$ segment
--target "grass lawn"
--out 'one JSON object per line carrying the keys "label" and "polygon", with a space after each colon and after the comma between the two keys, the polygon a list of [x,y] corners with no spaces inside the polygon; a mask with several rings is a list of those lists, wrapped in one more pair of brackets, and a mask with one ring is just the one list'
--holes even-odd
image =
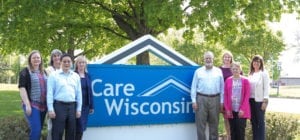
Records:
{"label": "grass lawn", "polygon": [[280,85],[279,90],[276,88],[270,88],[270,96],[273,97],[291,98],[296,98],[300,99],[300,87],[299,85],[297,86],[281,86]]}
{"label": "grass lawn", "polygon": [[18,116],[23,115],[23,111],[21,107],[21,99],[19,95],[19,92],[15,90],[0,90],[0,103],[1,109],[0,114],[0,118],[8,116]]}
{"label": "grass lawn", "polygon": [[16,84],[0,84],[0,108],[1,106],[0,114],[0,118],[6,117],[9,116],[23,116],[23,112],[22,108],[21,97],[20,97],[18,88]]}

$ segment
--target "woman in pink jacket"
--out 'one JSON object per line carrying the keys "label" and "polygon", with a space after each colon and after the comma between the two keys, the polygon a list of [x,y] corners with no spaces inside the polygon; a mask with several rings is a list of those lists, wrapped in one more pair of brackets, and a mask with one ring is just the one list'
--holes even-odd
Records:
{"label": "woman in pink jacket", "polygon": [[250,98],[250,84],[248,79],[240,74],[241,72],[241,67],[239,63],[233,62],[231,68],[231,70],[233,74],[234,75],[230,77],[225,81],[224,94],[224,102],[225,114],[225,118],[228,118],[230,126],[231,134],[231,140],[244,140],[245,138],[246,119],[250,119],[251,114],[250,113],[249,96]]}

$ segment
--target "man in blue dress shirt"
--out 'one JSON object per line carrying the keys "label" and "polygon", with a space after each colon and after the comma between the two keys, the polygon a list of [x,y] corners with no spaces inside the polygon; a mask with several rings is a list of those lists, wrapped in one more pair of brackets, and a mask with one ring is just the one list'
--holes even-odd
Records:
{"label": "man in blue dress shirt", "polygon": [[72,64],[72,60],[70,55],[66,54],[61,56],[61,70],[51,73],[48,79],[47,84],[47,104],[49,117],[52,119],[52,140],[61,140],[65,130],[65,140],[75,140],[76,126],[76,118],[79,118],[81,115],[82,97],[81,88],[81,84],[79,75],[71,70]]}
{"label": "man in blue dress shirt", "polygon": [[209,140],[218,140],[218,134],[219,114],[223,107],[223,101],[224,85],[223,76],[221,70],[213,65],[214,56],[212,52],[209,51],[204,53],[204,60],[205,66],[199,68],[195,71],[192,83],[191,90],[191,94],[192,106],[195,112],[195,124],[196,122],[198,140],[205,140],[207,136],[205,135],[206,125],[208,123],[209,131],[209,137],[208,135]]}

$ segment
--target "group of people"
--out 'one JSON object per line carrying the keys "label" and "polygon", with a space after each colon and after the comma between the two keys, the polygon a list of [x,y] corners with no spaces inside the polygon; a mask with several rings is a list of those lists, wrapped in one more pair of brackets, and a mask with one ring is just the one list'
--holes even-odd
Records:
{"label": "group of people", "polygon": [[[218,135],[219,113],[223,113],[226,132],[228,136],[227,140],[245,140],[245,135],[246,121],[250,118],[252,128],[253,140],[265,140],[265,112],[268,104],[269,92],[269,77],[268,73],[264,68],[263,58],[256,54],[252,59],[250,66],[250,71],[247,77],[243,76],[242,68],[240,63],[234,61],[232,53],[228,51],[224,52],[222,59],[223,59],[223,65],[219,67],[214,66],[214,54],[209,51],[204,53],[204,66],[197,69],[194,74],[191,89],[191,94],[192,106],[195,112],[195,122],[197,129],[197,134],[198,140],[204,140],[208,138],[210,140],[218,140]],[[207,128],[209,135],[205,134]]]}
{"label": "group of people", "polygon": [[47,125],[48,123],[48,133],[47,140],[60,140],[64,137],[65,140],[81,140],[87,124],[88,115],[93,113],[94,109],[91,86],[91,80],[87,71],[86,66],[87,62],[84,56],[79,56],[75,61],[74,71],[72,70],[73,66],[72,57],[67,54],[63,54],[60,50],[56,49],[51,52],[50,65],[47,69],[44,69],[43,59],[39,51],[35,50],[30,53],[28,57],[28,66],[21,70],[19,76],[19,87],[23,110],[30,129],[29,140],[40,140],[41,134],[45,118],[48,118]]}
{"label": "group of people", "polygon": [[[204,66],[197,69],[194,74],[191,87],[191,93],[192,107],[195,112],[195,121],[197,128],[197,134],[198,140],[204,140],[208,137],[211,140],[218,140],[218,135],[219,113],[223,113],[226,132],[229,140],[245,140],[246,119],[251,119],[253,140],[265,140],[265,111],[268,104],[269,80],[268,72],[264,68],[263,58],[258,55],[254,56],[251,62],[248,77],[244,77],[240,63],[234,62],[233,55],[227,50],[223,55],[223,65],[219,67],[214,66],[214,54],[209,51],[204,53]],[[50,65],[46,70],[40,53],[36,50],[31,52],[28,57],[28,66],[20,71],[19,82],[19,87],[23,110],[30,129],[30,140],[39,140],[41,136],[41,132],[46,116],[48,116],[48,139],[61,140],[65,135],[65,140],[81,140],[83,133],[86,129],[88,115],[94,111],[91,84],[91,80],[87,71],[86,66],[87,62],[84,56],[79,56],[75,61],[74,71],[73,72],[72,58],[69,54],[64,54],[59,50],[56,49],[51,52]],[[205,131],[208,127],[209,134],[207,137]]]}

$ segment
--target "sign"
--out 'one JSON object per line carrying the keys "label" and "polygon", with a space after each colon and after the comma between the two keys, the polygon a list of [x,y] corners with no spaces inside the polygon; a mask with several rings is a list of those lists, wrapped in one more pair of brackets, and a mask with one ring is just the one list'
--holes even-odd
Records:
{"label": "sign", "polygon": [[194,114],[191,103],[190,94],[190,88],[194,72],[198,66],[143,66],[121,65],[111,65],[89,64],[88,67],[88,71],[91,76],[95,110],[94,114],[90,115],[88,125],[91,126],[111,126],[160,124],[181,123],[194,122]]}

